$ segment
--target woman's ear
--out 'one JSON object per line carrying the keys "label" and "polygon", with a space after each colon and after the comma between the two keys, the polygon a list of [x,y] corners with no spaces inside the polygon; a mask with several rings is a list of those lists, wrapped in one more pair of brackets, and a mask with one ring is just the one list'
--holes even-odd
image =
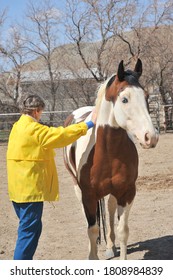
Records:
{"label": "woman's ear", "polygon": [[31,115],[33,118],[37,119],[38,111],[38,109],[33,109]]}

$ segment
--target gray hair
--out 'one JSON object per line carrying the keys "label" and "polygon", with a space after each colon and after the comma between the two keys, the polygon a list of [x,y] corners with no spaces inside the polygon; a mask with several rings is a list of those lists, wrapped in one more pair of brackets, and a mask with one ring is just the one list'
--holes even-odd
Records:
{"label": "gray hair", "polygon": [[35,94],[30,94],[23,96],[20,101],[19,104],[20,112],[24,114],[30,114],[28,115],[32,114],[33,110],[37,109],[39,112],[39,110],[43,110],[45,107],[45,103],[41,97]]}

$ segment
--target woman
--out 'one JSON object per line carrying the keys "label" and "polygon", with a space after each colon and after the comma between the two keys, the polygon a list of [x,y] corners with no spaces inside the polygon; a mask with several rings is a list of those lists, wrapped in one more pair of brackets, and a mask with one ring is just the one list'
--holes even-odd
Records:
{"label": "woman", "polygon": [[28,95],[21,104],[21,117],[14,125],[10,133],[7,152],[7,162],[8,184],[9,197],[13,204],[16,213],[19,219],[18,236],[14,253],[14,260],[32,260],[38,244],[42,229],[42,223],[43,201],[54,201],[58,200],[58,178],[54,158],[55,154],[53,148],[61,148],[75,141],[81,136],[86,134],[88,129],[94,126],[96,119],[95,113],[93,113],[92,119],[93,120],[87,123],[83,122],[66,127],[50,127],[40,124],[39,121],[45,105],[44,101],[37,95]]}

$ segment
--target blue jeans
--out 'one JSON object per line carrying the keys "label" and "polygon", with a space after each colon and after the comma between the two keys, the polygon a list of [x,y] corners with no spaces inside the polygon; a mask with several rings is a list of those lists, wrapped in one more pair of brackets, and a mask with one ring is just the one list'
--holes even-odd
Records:
{"label": "blue jeans", "polygon": [[42,221],[41,221],[43,210],[43,202],[23,203],[17,203],[13,202],[13,205],[16,213],[19,219],[18,236],[14,253],[14,260],[32,260],[38,244],[39,238],[41,234],[42,228]]}

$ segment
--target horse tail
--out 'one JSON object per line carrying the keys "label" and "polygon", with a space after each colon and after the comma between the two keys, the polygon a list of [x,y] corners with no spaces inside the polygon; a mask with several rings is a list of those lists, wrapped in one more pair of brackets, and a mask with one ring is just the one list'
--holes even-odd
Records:
{"label": "horse tail", "polygon": [[[100,226],[102,221],[103,231],[104,239],[107,244],[106,233],[107,232],[106,225],[106,216],[105,205],[105,201],[103,197],[102,199],[97,202],[97,222],[99,226],[99,233],[98,242],[100,245],[101,241],[101,228]],[[101,219],[100,217],[101,215]]]}

